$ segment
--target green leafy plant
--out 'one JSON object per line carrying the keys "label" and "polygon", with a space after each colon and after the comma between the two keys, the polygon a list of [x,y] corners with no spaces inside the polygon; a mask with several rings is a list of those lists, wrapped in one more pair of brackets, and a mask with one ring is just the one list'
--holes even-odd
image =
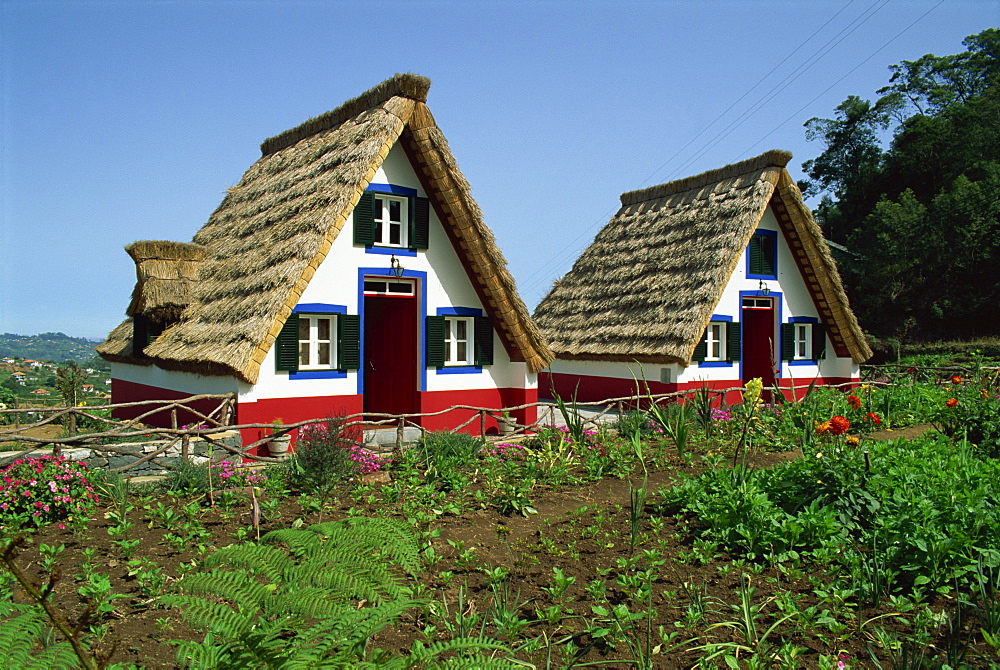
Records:
{"label": "green leafy plant", "polygon": [[178,641],[177,662],[187,667],[240,668],[253,666],[288,667],[348,666],[353,667],[415,667],[446,654],[474,649],[505,649],[502,645],[483,638],[463,638],[425,646],[417,642],[406,659],[391,659],[386,652],[367,648],[371,637],[409,609],[425,604],[411,598],[406,576],[416,574],[420,566],[418,536],[406,525],[384,519],[355,518],[297,529],[273,531],[264,536],[260,545],[234,545],[219,550],[207,557],[200,571],[186,576],[177,584],[176,593],[163,597],[163,603],[179,608],[185,620],[196,629],[208,631],[203,642]]}

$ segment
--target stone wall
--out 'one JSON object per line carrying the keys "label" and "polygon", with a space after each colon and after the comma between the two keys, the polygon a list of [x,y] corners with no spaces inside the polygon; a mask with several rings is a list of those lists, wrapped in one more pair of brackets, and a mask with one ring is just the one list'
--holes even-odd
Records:
{"label": "stone wall", "polygon": [[[161,448],[163,444],[130,445],[125,443],[120,446],[132,452],[125,454],[102,450],[98,448],[63,448],[62,453],[66,459],[84,462],[89,469],[115,469],[137,461],[144,455],[152,453]],[[160,456],[124,472],[127,477],[138,477],[164,475],[170,470],[163,465],[175,465],[181,458],[182,445],[179,441]],[[191,437],[189,448],[189,459],[195,463],[207,463],[210,458],[214,462],[238,459],[232,453],[199,437]],[[239,431],[227,431],[212,435],[214,442],[236,448],[243,446]],[[34,450],[30,455],[51,454],[52,448]],[[5,454],[0,453],[0,459],[18,452],[9,452]]]}

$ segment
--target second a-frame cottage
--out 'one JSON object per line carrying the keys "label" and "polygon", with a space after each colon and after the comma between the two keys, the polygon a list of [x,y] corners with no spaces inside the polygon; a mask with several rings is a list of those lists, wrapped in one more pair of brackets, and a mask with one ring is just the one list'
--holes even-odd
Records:
{"label": "second a-frame cottage", "polygon": [[[258,159],[189,243],[149,241],[126,247],[136,263],[138,279],[126,319],[97,350],[112,363],[112,393],[114,402],[174,399],[200,393],[236,393],[238,423],[289,422],[364,411],[393,414],[434,412],[459,404],[499,408],[531,403],[537,396],[536,375],[553,357],[534,325],[475,200],[425,102],[430,81],[416,75],[397,75],[336,109],[264,142]],[[453,428],[469,416],[452,413],[421,420],[425,429]],[[530,410],[516,416],[523,424],[534,419]]]}
{"label": "second a-frame cottage", "polygon": [[638,385],[658,394],[706,387],[717,389],[735,387],[760,377],[767,388],[857,381],[860,363],[872,354],[847,301],[835,263],[818,227],[785,166],[792,157],[787,151],[769,151],[760,156],[692,177],[621,195],[621,208],[535,310],[535,317],[557,359],[540,377],[540,391],[591,402],[634,394]]}

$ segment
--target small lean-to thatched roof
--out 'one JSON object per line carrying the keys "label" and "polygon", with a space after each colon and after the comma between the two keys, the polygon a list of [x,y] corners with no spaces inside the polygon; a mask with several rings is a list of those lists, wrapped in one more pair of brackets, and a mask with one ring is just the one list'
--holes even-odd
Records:
{"label": "small lean-to thatched roof", "polygon": [[193,243],[205,249],[197,280],[178,321],[146,347],[141,358],[133,356],[131,319],[121,324],[97,350],[106,359],[207,374],[232,375],[254,384],[265,356],[302,293],[348,221],[360,197],[394,144],[401,142],[457,250],[512,359],[526,362],[531,371],[541,370],[553,357],[519,296],[504,259],[441,132],[425,103],[429,79],[402,73],[331,111],[262,143],[262,154],[194,237]]}
{"label": "small lean-to thatched roof", "polygon": [[205,248],[194,244],[166,241],[137,241],[124,248],[136,263],[137,280],[130,304],[126,312],[129,316],[143,315],[155,322],[177,321],[190,300],[194,287],[197,282],[199,265],[205,256]]}
{"label": "small lean-to thatched roof", "polygon": [[539,304],[533,316],[558,358],[690,364],[693,352],[748,242],[769,204],[775,213],[837,353],[861,362],[872,354],[850,307],[829,248],[786,167],[792,155],[784,151],[769,151],[757,157],[691,177],[621,195],[622,206],[568,272]]}

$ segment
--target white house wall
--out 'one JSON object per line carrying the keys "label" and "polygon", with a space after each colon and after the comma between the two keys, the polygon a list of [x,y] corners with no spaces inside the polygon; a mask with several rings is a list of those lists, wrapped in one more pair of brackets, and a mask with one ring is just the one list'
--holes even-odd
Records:
{"label": "white house wall", "polygon": [[[406,270],[425,273],[426,281],[418,281],[418,290],[424,292],[415,299],[426,301],[426,314],[435,315],[437,308],[484,308],[433,206],[430,212],[428,250],[418,250],[415,256],[404,250],[396,256]],[[344,306],[348,314],[360,314],[358,268],[379,268],[388,274],[391,255],[387,253],[373,253],[353,243],[353,217],[349,216],[329,252],[300,298],[299,303],[320,303]],[[353,395],[358,392],[358,371],[349,371],[345,377],[336,379],[288,379],[288,374],[275,371],[273,346],[263,362],[257,384],[240,399],[247,402],[271,398],[307,397]],[[494,331],[494,364],[483,368],[482,372],[469,374],[438,374],[436,368],[426,368],[426,391],[449,391],[498,387],[519,388],[536,388],[535,375],[528,375],[525,363],[512,363]],[[403,149],[396,143],[372,180],[373,184],[390,184],[415,189],[420,197],[427,196]],[[424,323],[418,323],[418,352],[424,351]]]}

